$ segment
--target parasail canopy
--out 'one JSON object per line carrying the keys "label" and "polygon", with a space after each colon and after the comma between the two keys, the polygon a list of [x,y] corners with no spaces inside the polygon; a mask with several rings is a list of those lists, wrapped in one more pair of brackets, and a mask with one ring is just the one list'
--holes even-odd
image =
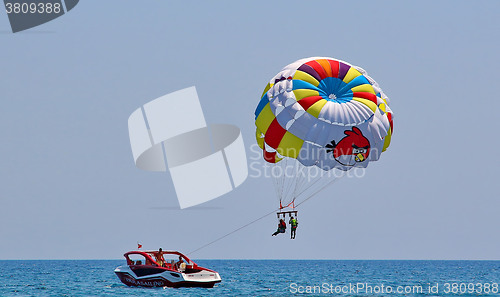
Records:
{"label": "parasail canopy", "polygon": [[378,160],[381,153],[388,148],[393,130],[393,116],[388,99],[379,86],[363,69],[333,58],[307,58],[295,62],[285,67],[267,84],[255,113],[256,134],[257,142],[263,150],[263,157],[267,162],[275,163],[287,157],[296,159],[305,166],[315,165],[325,170],[336,168],[347,171],[353,167],[366,167],[369,162]]}
{"label": "parasail canopy", "polygon": [[274,176],[281,208],[285,198],[292,202],[303,192],[303,188],[320,185],[324,186],[325,182],[310,181],[310,167],[329,171],[336,168],[344,172],[356,167],[366,168],[370,162],[378,160],[381,154],[389,147],[393,130],[393,113],[389,106],[389,100],[375,80],[363,69],[340,60],[324,57],[313,57],[299,60],[285,67],[271,79],[265,88],[255,112],[256,138],[258,144],[263,151],[263,157],[267,162],[284,167],[290,163],[298,174],[292,174],[293,181],[284,176],[288,170],[281,168],[279,176]]}

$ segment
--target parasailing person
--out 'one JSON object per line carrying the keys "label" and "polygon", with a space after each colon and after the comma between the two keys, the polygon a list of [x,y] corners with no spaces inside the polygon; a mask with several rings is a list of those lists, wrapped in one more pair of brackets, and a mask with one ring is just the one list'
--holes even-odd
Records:
{"label": "parasailing person", "polygon": [[297,218],[296,220],[292,215],[289,221],[289,223],[291,227],[291,239],[295,239],[296,231],[298,224]]}
{"label": "parasailing person", "polygon": [[285,233],[286,229],[286,224],[284,220],[283,219],[279,219],[281,220],[279,221],[277,231],[272,234],[272,236],[275,236],[279,234],[280,233]]}

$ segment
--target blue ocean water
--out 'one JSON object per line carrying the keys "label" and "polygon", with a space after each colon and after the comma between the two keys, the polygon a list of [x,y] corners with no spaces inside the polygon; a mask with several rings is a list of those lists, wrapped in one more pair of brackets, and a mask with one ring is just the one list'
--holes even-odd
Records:
{"label": "blue ocean water", "polygon": [[40,260],[24,261],[0,261],[0,296],[165,296],[500,296],[498,285],[500,281],[500,261],[359,261],[315,260],[194,260],[201,266],[213,269],[219,272],[223,281],[212,289],[200,288],[146,288],[128,287],[120,282],[113,272],[114,268],[125,263],[121,260]]}

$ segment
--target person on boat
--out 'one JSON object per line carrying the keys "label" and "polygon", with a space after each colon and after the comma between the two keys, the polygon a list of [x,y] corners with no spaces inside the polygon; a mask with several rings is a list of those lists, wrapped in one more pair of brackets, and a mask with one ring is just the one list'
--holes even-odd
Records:
{"label": "person on boat", "polygon": [[272,234],[272,236],[275,236],[280,233],[285,233],[286,229],[286,224],[284,220],[283,219],[279,219],[281,220],[279,221],[277,231]]}
{"label": "person on boat", "polygon": [[179,259],[175,264],[176,269],[179,270],[182,264],[183,262],[184,264],[184,262],[181,256],[179,256]]}
{"label": "person on boat", "polygon": [[159,266],[164,267],[165,265],[165,261],[163,257],[162,248],[159,248],[158,252],[155,255],[155,259]]}
{"label": "person on boat", "polygon": [[290,226],[291,224],[291,239],[295,239],[296,231],[298,224],[297,218],[296,220],[292,215],[289,221]]}

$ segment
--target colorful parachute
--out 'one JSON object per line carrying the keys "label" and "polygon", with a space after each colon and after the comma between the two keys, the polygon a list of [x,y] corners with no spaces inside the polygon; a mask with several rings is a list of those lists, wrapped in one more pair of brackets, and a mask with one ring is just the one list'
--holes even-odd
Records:
{"label": "colorful parachute", "polygon": [[[382,152],[389,147],[393,130],[393,114],[389,106],[389,100],[375,81],[361,68],[342,61],[331,58],[314,57],[299,60],[283,68],[267,85],[255,112],[256,137],[259,145],[263,150],[263,157],[267,162],[276,164],[283,160],[296,159],[303,167],[316,166],[326,171],[336,168],[345,171],[358,167],[366,167],[369,162],[378,160]],[[305,182],[295,181],[293,185],[286,186],[295,190],[281,189],[281,191],[290,191],[293,200],[298,195],[297,186]]]}

